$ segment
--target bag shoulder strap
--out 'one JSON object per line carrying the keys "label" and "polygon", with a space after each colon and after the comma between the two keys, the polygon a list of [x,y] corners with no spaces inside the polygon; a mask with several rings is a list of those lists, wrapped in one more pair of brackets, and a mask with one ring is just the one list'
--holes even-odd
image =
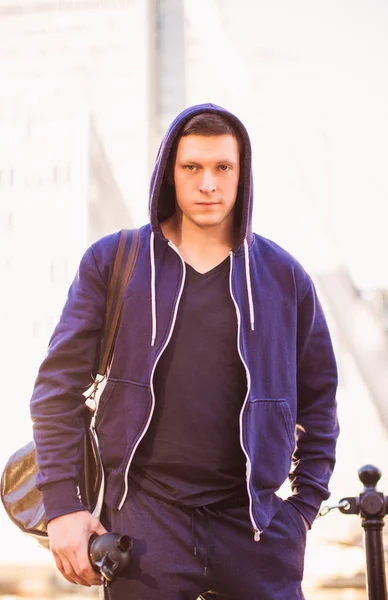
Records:
{"label": "bag shoulder strap", "polygon": [[119,244],[117,249],[111,278],[108,287],[107,294],[104,329],[102,335],[100,344],[97,374],[106,375],[108,369],[113,355],[114,344],[118,329],[120,320],[124,294],[126,288],[133,273],[139,251],[140,241],[140,229],[133,230],[122,230],[120,234]]}

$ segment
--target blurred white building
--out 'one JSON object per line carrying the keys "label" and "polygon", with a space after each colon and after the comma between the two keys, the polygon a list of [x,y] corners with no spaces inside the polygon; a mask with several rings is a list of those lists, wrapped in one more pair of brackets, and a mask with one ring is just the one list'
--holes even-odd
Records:
{"label": "blurred white building", "polygon": [[[28,403],[37,369],[44,356],[48,341],[83,253],[91,242],[103,235],[121,228],[140,224],[146,219],[149,167],[155,147],[152,131],[154,104],[151,61],[154,20],[148,2],[124,0],[120,2],[0,0],[0,250],[2,337],[0,359],[3,366],[3,393],[7,400],[7,420],[3,421],[0,439],[0,467],[4,464],[10,452],[31,439]],[[10,541],[2,560],[25,560],[27,551],[35,548],[19,534],[0,513],[1,531]],[[42,560],[49,557],[38,553]]]}
{"label": "blurred white building", "polygon": [[[380,303],[366,304],[360,292],[388,289],[385,222],[382,216],[388,193],[386,166],[388,159],[388,35],[388,6],[381,0],[371,5],[360,0],[309,1],[215,0],[0,0],[0,267],[3,285],[1,298],[4,338],[0,355],[5,374],[3,390],[10,410],[0,438],[0,467],[12,450],[31,438],[28,403],[34,376],[83,250],[97,237],[123,226],[141,225],[147,218],[148,183],[157,147],[172,118],[187,105],[208,101],[224,105],[243,119],[252,137],[255,181],[254,229],[288,248],[316,278],[333,332],[341,373],[339,405],[342,424],[338,467],[332,482],[333,502],[342,494],[355,494],[361,489],[355,472],[362,463],[376,462],[386,473],[381,488],[388,494],[387,435],[382,420],[388,357]],[[357,548],[350,556],[324,545],[329,540],[345,539],[359,529],[358,519],[337,514],[317,522],[310,537],[311,557],[307,572],[317,576],[340,569],[350,573],[363,564],[363,551]],[[8,538],[7,557],[12,562],[34,547],[11,527],[0,512],[1,529]]]}
{"label": "blurred white building", "polygon": [[[52,2],[5,2],[0,1],[0,79],[1,83],[0,124],[2,134],[0,140],[0,265],[6,292],[1,301],[11,343],[6,349],[9,355],[17,329],[23,332],[24,346],[37,339],[45,344],[56,320],[67,289],[87,245],[105,233],[143,221],[146,215],[150,148],[150,114],[152,103],[150,99],[150,17],[147,2],[81,2],[56,1]],[[19,339],[14,345],[18,352],[17,369],[31,363],[31,352],[21,351]]]}

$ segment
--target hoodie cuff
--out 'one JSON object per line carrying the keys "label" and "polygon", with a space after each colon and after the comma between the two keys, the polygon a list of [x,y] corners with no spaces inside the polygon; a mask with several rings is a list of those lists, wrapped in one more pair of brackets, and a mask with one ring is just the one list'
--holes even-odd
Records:
{"label": "hoodie cuff", "polygon": [[309,502],[303,499],[303,497],[299,495],[292,495],[287,498],[287,502],[291,503],[302,515],[308,522],[310,529],[314,521],[317,516],[320,506],[316,507]]}
{"label": "hoodie cuff", "polygon": [[63,515],[85,510],[86,508],[79,499],[77,488],[76,480],[68,479],[46,484],[40,488],[43,496],[43,502],[47,519],[47,523],[56,518]]}

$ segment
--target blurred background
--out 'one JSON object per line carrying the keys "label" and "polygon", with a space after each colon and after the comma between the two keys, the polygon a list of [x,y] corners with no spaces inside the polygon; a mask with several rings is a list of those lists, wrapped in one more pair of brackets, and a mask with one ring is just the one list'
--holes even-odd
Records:
{"label": "blurred background", "polygon": [[[254,230],[285,247],[301,261],[316,283],[331,328],[340,370],[338,399],[341,428],[336,469],[331,482],[331,505],[362,490],[356,471],[366,463],[376,464],[384,473],[378,488],[388,495],[388,257],[385,212],[388,196],[388,4],[381,0],[104,0],[0,0],[0,226],[2,410],[0,444],[0,470],[12,452],[32,438],[28,404],[36,373],[80,259],[87,246],[101,236],[124,227],[138,227],[147,221],[148,182],[160,140],[173,117],[186,106],[201,102],[218,103],[239,115],[252,137],[255,184]],[[365,598],[365,558],[360,518],[333,511],[316,521],[308,536],[304,590],[308,599],[358,600]],[[0,595],[4,598],[76,597],[74,589],[56,575],[50,554],[17,530],[0,508]],[[96,595],[96,591],[75,589],[79,597]]]}

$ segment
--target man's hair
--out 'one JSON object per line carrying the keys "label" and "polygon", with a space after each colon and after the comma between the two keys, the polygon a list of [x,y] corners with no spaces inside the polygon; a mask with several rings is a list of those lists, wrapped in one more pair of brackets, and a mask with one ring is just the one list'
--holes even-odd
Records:
{"label": "man's hair", "polygon": [[242,143],[241,134],[237,127],[229,120],[223,116],[218,114],[205,112],[194,116],[190,120],[186,122],[179,136],[183,137],[191,135],[211,136],[226,135],[231,135],[237,139],[240,150],[242,150]]}

